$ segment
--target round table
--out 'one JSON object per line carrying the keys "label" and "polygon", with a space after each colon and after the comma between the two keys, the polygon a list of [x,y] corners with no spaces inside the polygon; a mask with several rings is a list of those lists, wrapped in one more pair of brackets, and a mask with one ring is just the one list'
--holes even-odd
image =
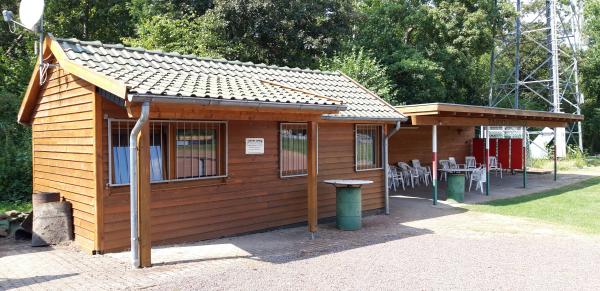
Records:
{"label": "round table", "polygon": [[367,180],[338,179],[340,180],[325,180],[324,182],[332,185],[336,187],[336,227],[341,230],[357,230],[361,228],[362,211],[361,192],[361,187],[364,185],[373,183],[373,181]]}

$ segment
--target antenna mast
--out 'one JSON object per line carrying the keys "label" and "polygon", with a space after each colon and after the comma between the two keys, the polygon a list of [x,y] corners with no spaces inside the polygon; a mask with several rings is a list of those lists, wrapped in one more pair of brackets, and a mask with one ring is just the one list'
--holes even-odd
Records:
{"label": "antenna mast", "polygon": [[[496,37],[491,56],[490,75],[489,106],[539,110],[568,113],[580,114],[583,97],[579,89],[578,66],[578,54],[585,47],[582,41],[581,32],[583,0],[509,0],[515,8],[516,14],[515,21],[502,28],[494,28]],[[557,156],[566,157],[566,143],[575,143],[583,151],[581,121],[566,128],[558,128],[556,132]]]}

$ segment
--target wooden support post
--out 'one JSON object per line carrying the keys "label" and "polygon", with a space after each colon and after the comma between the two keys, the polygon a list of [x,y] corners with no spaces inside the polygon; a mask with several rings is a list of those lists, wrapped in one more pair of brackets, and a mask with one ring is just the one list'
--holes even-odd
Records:
{"label": "wooden support post", "polygon": [[523,147],[522,151],[523,151],[522,157],[523,155],[523,188],[527,188],[527,159],[528,145],[527,147],[528,140],[528,136],[526,128],[527,127],[523,127],[522,129],[523,139],[522,137],[523,142],[522,147]]}
{"label": "wooden support post", "polygon": [[308,163],[307,191],[308,199],[308,228],[309,232],[313,233],[317,231],[318,212],[317,214],[318,207],[317,198],[317,129],[318,123],[315,121],[309,121],[307,126],[308,148],[308,157],[307,155]]}
{"label": "wooden support post", "polygon": [[138,214],[139,230],[140,252],[140,267],[151,267],[151,248],[150,207],[151,203],[150,166],[150,122],[146,122],[138,135],[138,148],[137,152],[138,170]]}
{"label": "wooden support post", "polygon": [[95,151],[94,166],[94,176],[96,177],[95,190],[96,199],[95,202],[95,211],[96,217],[95,222],[96,226],[95,231],[94,248],[94,252],[101,253],[104,249],[103,239],[104,235],[104,182],[105,184],[103,168],[103,128],[104,122],[102,108],[102,96],[96,93],[94,96],[94,121],[95,125],[94,138],[94,147]]}
{"label": "wooden support post", "polygon": [[553,159],[554,167],[553,171],[554,177],[553,176],[555,182],[557,179],[557,142],[556,143],[557,137],[557,128],[554,128],[554,148]]}
{"label": "wooden support post", "polygon": [[486,126],[485,137],[486,137],[485,148],[485,161],[486,167],[485,171],[486,179],[486,196],[489,195],[490,184],[489,165],[489,157],[490,145],[489,130],[489,126]]}
{"label": "wooden support post", "polygon": [[438,189],[437,166],[438,162],[437,151],[437,125],[433,125],[432,130],[432,173],[433,195],[433,205],[437,205],[438,195]]}

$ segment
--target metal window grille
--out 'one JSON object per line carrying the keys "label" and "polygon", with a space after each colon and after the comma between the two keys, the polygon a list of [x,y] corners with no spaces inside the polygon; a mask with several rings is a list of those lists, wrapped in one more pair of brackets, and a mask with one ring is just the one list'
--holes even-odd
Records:
{"label": "metal window grille", "polygon": [[176,147],[176,179],[190,179],[206,177],[217,177],[224,176],[226,172],[225,160],[226,154],[224,146],[225,146],[226,124],[223,122],[177,122],[175,131]]}
{"label": "metal window grille", "polygon": [[284,177],[303,176],[308,174],[308,148],[307,123],[282,123],[280,126],[280,176]]}
{"label": "metal window grille", "polygon": [[[208,177],[223,177],[227,175],[227,131],[226,122],[182,121],[150,121],[150,154],[151,182],[165,182],[178,180],[197,179]],[[132,120],[108,119],[109,186],[129,185],[129,136],[136,121]],[[169,170],[173,166],[176,172],[171,175]],[[174,155],[170,154],[172,146],[174,150]],[[175,134],[171,135],[169,130],[174,130]]]}
{"label": "metal window grille", "polygon": [[383,133],[383,129],[381,125],[356,125],[355,132],[355,167],[357,171],[365,170],[380,169],[382,168],[382,158],[381,151],[382,149],[381,140]]}

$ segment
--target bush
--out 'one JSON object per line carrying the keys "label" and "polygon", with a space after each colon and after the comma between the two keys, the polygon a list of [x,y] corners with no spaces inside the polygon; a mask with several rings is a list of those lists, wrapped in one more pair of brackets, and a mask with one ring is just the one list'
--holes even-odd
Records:
{"label": "bush", "polygon": [[32,188],[31,183],[31,131],[29,127],[21,125],[17,123],[17,116],[23,95],[24,88],[28,84],[28,79],[31,73],[31,64],[30,60],[24,59],[20,60],[8,58],[5,56],[0,56],[0,201],[5,203],[12,202],[25,202],[30,201]]}

